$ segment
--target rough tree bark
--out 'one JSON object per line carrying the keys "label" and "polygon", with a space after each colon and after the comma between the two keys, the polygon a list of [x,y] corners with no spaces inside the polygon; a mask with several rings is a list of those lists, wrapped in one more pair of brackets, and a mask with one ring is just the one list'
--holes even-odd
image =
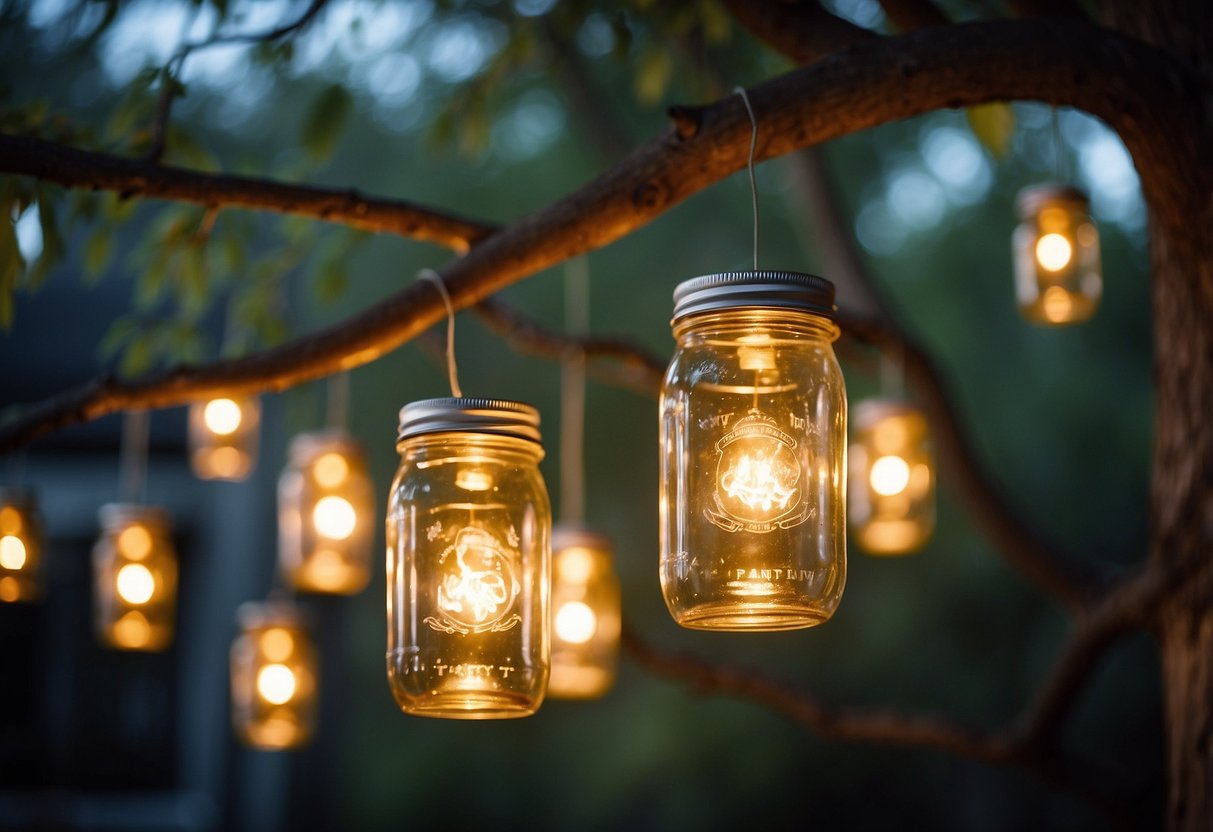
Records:
{"label": "rough tree bark", "polygon": [[[1213,92],[1213,21],[1202,0],[1110,0],[1101,11],[1105,23],[1130,38],[1080,22],[948,24],[898,39],[879,39],[823,13],[812,3],[797,26],[792,3],[730,4],[752,31],[776,20],[768,41],[785,50],[798,43],[819,63],[750,90],[767,132],[758,154],[765,158],[938,107],[1027,98],[1080,107],[1103,117],[1119,132],[1135,158],[1150,211],[1157,401],[1150,556],[1142,578],[1086,608],[1070,650],[1079,660],[1063,659],[1018,731],[977,736],[921,721],[893,723],[906,743],[960,746],[959,753],[990,760],[1014,761],[1068,709],[1080,673],[1105,641],[1137,619],[1150,619],[1160,640],[1170,775],[1168,824],[1175,831],[1213,828],[1213,478]],[[707,108],[675,110],[675,128],[570,196],[501,230],[417,206],[316,189],[281,189],[274,183],[175,172],[153,164],[55,153],[40,145],[0,137],[0,170],[131,195],[161,196],[213,205],[248,205],[385,229],[470,250],[443,270],[457,306],[468,306],[534,271],[623,236],[743,164],[750,131],[739,102],[728,101]],[[371,360],[420,333],[443,314],[431,288],[417,285],[333,330],[245,360],[178,372],[127,387],[104,381],[27,415],[24,425],[0,430],[0,445],[27,441],[42,430],[133,406],[168,406],[223,387],[253,390],[276,389]],[[788,697],[774,687],[758,692],[825,733],[889,739],[888,720],[833,716],[802,696]],[[927,1],[886,3],[920,25],[944,24]],[[691,663],[681,674],[728,690],[734,677]],[[1046,3],[1018,1],[1015,7],[1047,15]],[[650,656],[660,670],[676,663]]]}

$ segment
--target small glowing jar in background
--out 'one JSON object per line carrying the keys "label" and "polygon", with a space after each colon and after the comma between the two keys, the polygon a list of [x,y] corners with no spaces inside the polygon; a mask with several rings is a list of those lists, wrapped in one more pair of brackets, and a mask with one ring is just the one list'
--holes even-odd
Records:
{"label": "small glowing jar in background", "polygon": [[373,539],[372,517],[377,516],[373,488],[367,473],[364,454],[355,440],[340,430],[299,434],[290,444],[288,465],[279,479],[279,565],[283,574],[293,586],[302,591],[348,595],[358,593],[369,581]]}
{"label": "small glowing jar in background", "polygon": [[1089,203],[1085,194],[1074,187],[1046,184],[1023,189],[1017,199],[1017,209],[1021,221],[1013,236],[1015,280],[1019,307],[1026,320],[1045,325],[1062,325],[1086,320],[1095,313],[1102,291],[1102,282],[1098,232],[1089,215]]}
{"label": "small glowing jar in background", "polygon": [[37,600],[41,594],[40,577],[43,549],[43,533],[33,493],[26,490],[0,490],[0,602],[20,602]]}
{"label": "small glowing jar in background", "polygon": [[664,378],[661,400],[660,576],[665,602],[676,621],[690,629],[764,631],[812,627],[832,617],[845,583],[846,396],[843,378],[830,343],[840,334],[834,323],[833,284],[818,277],[788,272],[746,272],[699,277],[677,286],[672,327],[679,346]]}
{"label": "small glowing jar in background", "polygon": [[920,410],[900,402],[883,400],[867,400],[856,406],[851,415],[853,438],[849,453],[850,467],[848,506],[851,526],[858,544],[869,553],[876,555],[898,555],[911,553],[922,547],[930,537],[935,524],[934,468],[926,418]]}
{"label": "small glowing jar in background", "polygon": [[549,677],[550,508],[546,488],[537,465],[543,456],[537,410],[526,404],[491,399],[446,398],[414,402],[401,409],[398,448],[402,458],[389,495],[387,518],[387,570],[388,676],[392,692],[403,711],[414,715],[470,719],[522,717],[532,713],[540,706]]}
{"label": "small glowing jar in background", "polygon": [[285,749],[301,746],[310,739],[314,729],[317,701],[317,661],[302,609],[286,601],[248,602],[238,609],[239,634],[231,647],[230,664],[233,727],[236,734],[248,746],[265,749]]}
{"label": "small glowing jar in background", "polygon": [[102,533],[93,550],[95,588],[95,624],[100,641],[108,646],[125,650],[158,651],[165,649],[173,639],[177,589],[177,560],[170,536],[170,522],[167,514],[162,508],[133,504],[108,504],[99,510]]}
{"label": "small glowing jar in background", "polygon": [[213,398],[192,404],[189,409],[189,452],[192,470],[200,479],[238,481],[248,478],[256,463],[259,438],[260,406],[258,398]]}
{"label": "small glowing jar in background", "polygon": [[614,684],[619,648],[621,620],[621,597],[619,583],[614,571],[609,540],[601,535],[561,524],[553,533],[552,588],[552,655],[548,695],[556,698],[587,699],[602,696]]}

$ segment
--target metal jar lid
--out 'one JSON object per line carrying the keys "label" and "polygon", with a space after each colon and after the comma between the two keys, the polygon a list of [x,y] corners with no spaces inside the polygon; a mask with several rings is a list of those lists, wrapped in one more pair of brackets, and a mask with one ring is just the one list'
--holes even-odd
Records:
{"label": "metal jar lid", "polygon": [[808,312],[834,320],[836,311],[834,304],[835,289],[831,282],[818,276],[797,272],[764,270],[721,273],[694,278],[680,283],[674,290],[674,321],[696,314],[730,309],[747,308],[787,309]]}
{"label": "metal jar lid", "polygon": [[99,524],[107,531],[119,529],[137,523],[166,532],[172,527],[169,513],[163,507],[132,503],[109,503],[100,507],[98,511]]}
{"label": "metal jar lid", "polygon": [[311,617],[305,609],[294,602],[286,599],[273,599],[264,601],[252,601],[241,604],[237,610],[237,623],[243,631],[273,627],[281,627],[303,629],[309,626]]}
{"label": "metal jar lid", "polygon": [[337,452],[347,459],[361,462],[365,457],[360,443],[352,436],[343,430],[337,429],[329,429],[321,431],[311,431],[298,434],[289,443],[288,454],[291,464],[297,467],[308,464],[312,459],[326,452]]}
{"label": "metal jar lid", "polygon": [[610,554],[612,548],[610,539],[604,535],[589,530],[581,526],[561,523],[553,529],[552,538],[552,550],[555,554],[564,549],[575,548],[589,549]]}
{"label": "metal jar lid", "polygon": [[1089,208],[1089,200],[1086,193],[1074,186],[1057,183],[1045,183],[1023,188],[1016,198],[1016,209],[1020,219],[1026,219],[1035,215],[1046,206],[1059,203],[1085,211]]}
{"label": "metal jar lid", "polygon": [[452,432],[464,432],[514,437],[540,443],[541,438],[539,430],[540,418],[538,410],[533,406],[515,401],[469,397],[457,398],[452,397],[422,400],[407,404],[400,410],[398,441],[425,434]]}
{"label": "metal jar lid", "polygon": [[849,408],[849,420],[854,429],[861,430],[887,418],[901,416],[912,416],[916,415],[925,419],[925,414],[921,409],[901,400],[895,399],[865,399]]}

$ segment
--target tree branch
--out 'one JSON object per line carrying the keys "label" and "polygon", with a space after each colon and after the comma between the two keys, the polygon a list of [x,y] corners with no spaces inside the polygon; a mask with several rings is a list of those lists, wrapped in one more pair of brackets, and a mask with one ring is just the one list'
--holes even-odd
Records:
{"label": "tree branch", "polygon": [[271,211],[335,222],[373,232],[385,232],[436,243],[461,253],[495,230],[495,226],[405,201],[364,196],[356,190],[297,185],[267,179],[204,173],[145,161],[75,149],[38,139],[0,134],[0,172],[28,176],[73,188],[113,191],[125,198],[152,197],[213,207],[239,207]]}
{"label": "tree branch", "polygon": [[816,1],[791,3],[768,0],[761,2],[750,0],[725,0],[725,5],[733,17],[752,34],[802,64],[808,64],[856,43],[876,37],[875,33],[847,21],[827,11]]}
{"label": "tree branch", "polygon": [[271,42],[297,32],[308,25],[326,4],[328,0],[312,0],[306,10],[294,21],[264,32],[216,36],[204,41],[183,43],[163,70],[161,87],[157,100],[152,130],[152,141],[145,160],[155,163],[163,156],[172,105],[177,96],[178,83],[189,55],[194,51],[222,44]]}
{"label": "tree branch", "polygon": [[[1208,126],[1193,121],[1190,103],[1197,87],[1184,68],[1161,51],[1089,24],[1064,21],[995,21],[945,27],[857,44],[848,51],[750,88],[749,97],[764,127],[757,158],[766,159],[870,127],[936,109],[1026,98],[1087,109],[1117,127],[1134,157],[1151,207],[1168,203],[1170,221],[1181,225],[1186,217],[1199,216],[1204,191],[1191,185],[1190,172],[1201,168],[1188,149],[1207,146],[1192,135]],[[681,201],[745,165],[751,129],[741,100],[731,96],[704,108],[675,108],[676,128],[646,144],[593,181],[560,200],[486,237],[489,227],[397,203],[379,204],[337,192],[266,183],[246,194],[248,180],[214,177],[173,170],[179,186],[171,196],[212,205],[226,202],[285,210],[304,194],[313,194],[311,216],[353,222],[373,212],[385,227],[394,224],[420,239],[479,240],[466,255],[446,265],[441,274],[456,307],[462,309],[537,271],[609,243],[650,222]],[[40,419],[26,417],[0,430],[0,450],[24,443],[49,429],[129,407],[168,407],[221,391],[237,393],[279,389],[364,364],[405,343],[440,319],[445,311],[432,287],[413,284],[369,309],[323,331],[244,358],[179,370],[120,385],[99,383],[64,398],[67,405],[39,407]],[[161,168],[118,160],[127,175],[96,177],[83,162],[93,156],[64,150],[58,179],[47,176],[46,146],[12,138],[0,140],[0,169],[73,184],[167,196]],[[228,185],[226,199],[213,193],[215,180]]]}
{"label": "tree branch", "polygon": [[898,31],[908,32],[923,28],[948,25],[951,20],[930,0],[880,0],[881,5],[890,21]]}

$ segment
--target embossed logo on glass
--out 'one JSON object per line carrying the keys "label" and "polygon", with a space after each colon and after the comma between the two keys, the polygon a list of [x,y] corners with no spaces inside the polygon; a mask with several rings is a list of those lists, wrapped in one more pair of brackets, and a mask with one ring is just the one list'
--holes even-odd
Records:
{"label": "embossed logo on glass", "polygon": [[521,616],[510,613],[521,588],[513,570],[518,555],[483,528],[467,527],[458,530],[451,545],[438,558],[440,575],[437,597],[438,616],[428,616],[423,620],[432,628],[442,632],[463,634],[505,631],[520,623]]}
{"label": "embossed logo on glass", "polygon": [[712,523],[728,532],[745,531],[761,533],[790,528],[805,522],[810,508],[804,504],[801,483],[801,465],[796,453],[797,440],[779,428],[775,420],[757,411],[751,411],[716,442],[718,457],[713,505],[704,509],[705,516]]}

